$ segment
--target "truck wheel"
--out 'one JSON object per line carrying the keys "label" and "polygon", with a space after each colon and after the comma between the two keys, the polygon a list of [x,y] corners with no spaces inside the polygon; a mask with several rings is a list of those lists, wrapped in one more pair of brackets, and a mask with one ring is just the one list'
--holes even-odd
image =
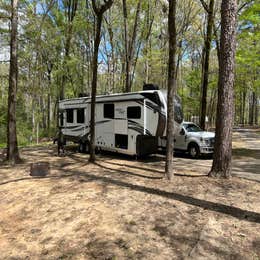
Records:
{"label": "truck wheel", "polygon": [[78,147],[78,151],[81,153],[86,153],[86,143],[80,142]]}
{"label": "truck wheel", "polygon": [[191,158],[198,158],[200,154],[200,152],[199,148],[197,144],[190,144],[188,150],[188,152]]}

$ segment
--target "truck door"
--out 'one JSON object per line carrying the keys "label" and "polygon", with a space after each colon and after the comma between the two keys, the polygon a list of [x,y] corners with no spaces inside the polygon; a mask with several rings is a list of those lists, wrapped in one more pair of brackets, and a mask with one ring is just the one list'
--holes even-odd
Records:
{"label": "truck door", "polygon": [[179,130],[179,132],[175,134],[174,141],[175,139],[174,148],[177,149],[182,150],[186,150],[186,132],[184,128],[182,127],[180,132]]}

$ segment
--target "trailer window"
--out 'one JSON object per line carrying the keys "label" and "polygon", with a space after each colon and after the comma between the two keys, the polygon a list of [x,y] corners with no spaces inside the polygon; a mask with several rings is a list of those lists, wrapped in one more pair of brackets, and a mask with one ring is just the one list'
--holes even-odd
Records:
{"label": "trailer window", "polygon": [[77,123],[84,123],[85,122],[84,109],[84,108],[80,109],[77,109]]}
{"label": "trailer window", "polygon": [[67,122],[69,123],[73,123],[73,109],[66,109]]}
{"label": "trailer window", "polygon": [[127,110],[127,118],[132,119],[140,119],[141,117],[141,107],[139,106],[131,106],[133,107],[128,107]]}
{"label": "trailer window", "polygon": [[103,108],[103,112],[104,118],[114,118],[114,104],[104,104]]}

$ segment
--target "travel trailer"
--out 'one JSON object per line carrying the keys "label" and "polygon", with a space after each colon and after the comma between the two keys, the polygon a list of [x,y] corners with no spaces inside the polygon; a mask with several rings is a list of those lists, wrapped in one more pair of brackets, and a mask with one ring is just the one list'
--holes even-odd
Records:
{"label": "travel trailer", "polygon": [[[144,88],[145,90],[137,92],[115,94],[96,96],[95,126],[95,144],[97,149],[111,151],[129,155],[140,156],[156,153],[158,146],[158,138],[166,136],[167,100],[167,95],[166,91],[156,89],[147,84]],[[80,97],[71,99],[61,100],[59,103],[59,111],[60,115],[59,124],[63,135],[66,141],[72,141],[78,143],[80,152],[88,152],[90,136],[89,137],[90,127],[91,97]],[[183,118],[180,100],[177,96],[174,103],[175,109],[175,130],[179,131]]]}

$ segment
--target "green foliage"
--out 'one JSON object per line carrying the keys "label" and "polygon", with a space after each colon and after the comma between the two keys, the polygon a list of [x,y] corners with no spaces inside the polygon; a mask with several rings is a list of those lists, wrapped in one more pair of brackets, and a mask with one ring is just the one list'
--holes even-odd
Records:
{"label": "green foliage", "polygon": [[201,78],[201,71],[197,69],[191,71],[187,69],[187,74],[185,77],[186,87],[182,89],[181,94],[183,105],[184,116],[185,115],[198,115],[200,107],[199,94]]}
{"label": "green foliage", "polygon": [[[19,8],[19,69],[17,107],[17,118],[18,140],[20,145],[26,145],[31,136],[35,141],[36,135],[36,127],[38,123],[40,137],[50,136],[54,135],[56,124],[56,109],[63,80],[65,88],[65,96],[69,98],[76,97],[81,92],[90,93],[95,20],[91,6],[91,1],[79,1],[78,9],[73,23],[69,24],[66,10],[62,6],[63,1],[27,0],[21,0]],[[152,1],[141,1],[141,7],[136,40],[133,44],[134,56],[131,73],[132,77],[132,91],[141,91],[144,81],[157,84],[162,88],[167,88],[168,56],[167,1],[150,0]],[[204,43],[204,33],[206,21],[205,11],[201,6],[200,1],[186,0],[177,2],[177,36],[178,40],[177,53],[179,62],[177,83],[179,95],[182,99],[185,118],[188,119],[190,115],[199,115],[200,101],[201,71],[202,48]],[[239,17],[238,27],[236,65],[236,108],[241,105],[242,93],[246,92],[246,102],[249,103],[249,98],[252,90],[260,97],[259,89],[260,81],[259,75],[260,59],[259,51],[260,47],[260,6],[259,1],[254,1],[250,4],[246,5]],[[99,56],[98,94],[110,92],[122,92],[124,88],[125,68],[125,52],[123,12],[121,0],[115,0],[111,9],[105,13],[105,18],[103,24]],[[8,80],[8,66],[0,63],[0,144],[4,144],[6,140],[6,123]],[[216,42],[212,44],[208,93],[208,111],[214,115],[216,104],[216,91],[218,78],[218,64],[216,50]],[[131,42],[138,0],[128,0],[127,5],[129,39],[128,46]],[[0,47],[9,45],[9,29],[4,25],[6,18],[0,27]],[[0,13],[10,14],[10,1],[3,0],[0,4]],[[216,1],[215,24],[217,29],[220,20],[219,1]],[[71,27],[71,34],[69,54],[65,57],[65,48],[69,33]],[[50,114],[49,129],[46,116]],[[50,102],[50,111],[48,111],[48,97]]]}

